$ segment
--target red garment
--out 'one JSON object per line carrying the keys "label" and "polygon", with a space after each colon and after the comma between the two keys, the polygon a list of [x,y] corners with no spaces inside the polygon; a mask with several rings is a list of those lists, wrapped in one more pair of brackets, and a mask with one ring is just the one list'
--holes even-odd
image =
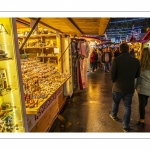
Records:
{"label": "red garment", "polygon": [[90,58],[90,62],[95,62],[95,53],[91,53]]}

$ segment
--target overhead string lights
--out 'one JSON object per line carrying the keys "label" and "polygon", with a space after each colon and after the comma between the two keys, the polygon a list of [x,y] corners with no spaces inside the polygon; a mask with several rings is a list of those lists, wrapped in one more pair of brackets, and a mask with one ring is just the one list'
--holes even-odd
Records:
{"label": "overhead string lights", "polygon": [[[127,36],[131,36],[134,33],[146,33],[147,28],[150,27],[150,18],[111,18],[111,19],[108,26],[106,30],[106,32],[108,39],[115,38],[119,38],[121,35],[121,38],[125,40]],[[105,38],[105,35],[103,35],[103,38]]]}

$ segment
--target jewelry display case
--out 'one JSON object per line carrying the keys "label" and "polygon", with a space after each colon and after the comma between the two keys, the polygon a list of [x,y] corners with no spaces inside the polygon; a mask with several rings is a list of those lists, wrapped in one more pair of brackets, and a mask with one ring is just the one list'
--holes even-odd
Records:
{"label": "jewelry display case", "polygon": [[28,131],[27,126],[24,103],[22,86],[21,79],[21,70],[18,57],[19,55],[18,51],[16,50],[18,45],[15,41],[15,38],[17,38],[15,31],[16,30],[15,25],[15,20],[11,18],[0,18],[0,132],[24,132]]}

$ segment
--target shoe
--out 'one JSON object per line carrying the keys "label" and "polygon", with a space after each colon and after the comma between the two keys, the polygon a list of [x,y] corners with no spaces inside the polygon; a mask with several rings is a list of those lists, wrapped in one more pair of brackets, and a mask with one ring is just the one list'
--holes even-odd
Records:
{"label": "shoe", "polygon": [[128,126],[127,128],[123,128],[124,133],[125,132],[129,132],[130,131],[130,127]]}
{"label": "shoe", "polygon": [[115,121],[119,120],[118,119],[117,117],[113,117],[112,114],[109,114],[110,118]]}
{"label": "shoe", "polygon": [[141,127],[144,127],[145,125],[145,123],[143,122],[138,121],[137,124],[138,125]]}
{"label": "shoe", "polygon": [[145,126],[144,119],[138,119],[137,121],[137,125],[142,126],[140,127],[144,127]]}

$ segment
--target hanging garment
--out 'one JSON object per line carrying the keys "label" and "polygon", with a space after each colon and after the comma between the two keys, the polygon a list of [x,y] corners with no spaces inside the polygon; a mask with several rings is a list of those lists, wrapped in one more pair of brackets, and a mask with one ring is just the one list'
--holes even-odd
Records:
{"label": "hanging garment", "polygon": [[77,88],[80,89],[80,87],[79,84],[80,86],[79,81],[79,63],[77,59]]}
{"label": "hanging garment", "polygon": [[86,46],[86,58],[90,57],[89,56],[90,51],[90,47],[88,43],[89,42],[85,42]]}
{"label": "hanging garment", "polygon": [[78,41],[77,50],[78,48],[78,53],[81,54],[81,41]]}
{"label": "hanging garment", "polygon": [[84,73],[83,71],[84,75],[84,84],[83,88],[88,88],[88,79],[87,72],[88,68],[87,65],[88,59],[86,57],[84,60]]}
{"label": "hanging garment", "polygon": [[77,61],[74,57],[72,60],[73,64],[72,62],[73,66],[72,64],[72,77],[73,87],[74,91],[78,86],[78,78],[77,65]]}
{"label": "hanging garment", "polygon": [[83,89],[82,80],[80,67],[80,61],[78,61],[78,76],[79,78],[78,79],[79,83],[78,81],[79,85],[79,89],[82,90]]}
{"label": "hanging garment", "polygon": [[71,45],[72,47],[72,52],[73,54],[77,52],[78,48],[78,42],[76,41],[72,41]]}
{"label": "hanging garment", "polygon": [[75,43],[75,42],[70,43],[73,45],[71,45],[72,47],[72,52],[75,53],[76,52]]}
{"label": "hanging garment", "polygon": [[88,57],[87,60],[87,71],[90,71],[91,67],[90,66],[90,57]]}
{"label": "hanging garment", "polygon": [[86,43],[85,42],[81,42],[80,51],[81,49],[81,55],[82,55],[87,58],[87,54],[86,50],[87,46],[86,48]]}
{"label": "hanging garment", "polygon": [[87,59],[85,58],[82,60],[80,60],[80,68],[82,83],[83,89],[88,87],[88,83],[87,72]]}

